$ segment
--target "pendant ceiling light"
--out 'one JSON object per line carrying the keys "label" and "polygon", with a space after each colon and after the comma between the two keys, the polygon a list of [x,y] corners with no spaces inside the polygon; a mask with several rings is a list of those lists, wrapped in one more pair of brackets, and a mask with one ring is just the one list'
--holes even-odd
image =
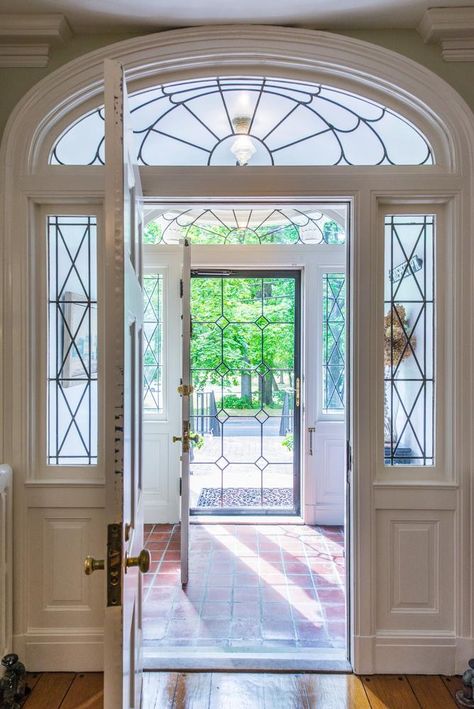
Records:
{"label": "pendant ceiling light", "polygon": [[248,134],[250,126],[251,120],[250,116],[237,116],[232,121],[234,131],[237,136],[235,141],[231,145],[230,149],[240,166],[245,166],[256,152],[256,148],[252,140]]}

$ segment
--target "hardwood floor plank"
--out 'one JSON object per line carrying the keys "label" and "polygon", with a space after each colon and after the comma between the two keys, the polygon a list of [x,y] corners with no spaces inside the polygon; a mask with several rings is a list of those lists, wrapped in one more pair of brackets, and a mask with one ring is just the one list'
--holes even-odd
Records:
{"label": "hardwood floor plank", "polygon": [[441,678],[453,698],[454,698],[457,691],[463,688],[462,680],[460,676],[442,676]]}
{"label": "hardwood floor plank", "polygon": [[174,705],[174,700],[178,674],[174,672],[145,672],[143,675],[143,709],[171,709]]}
{"label": "hardwood floor plank", "polygon": [[103,673],[83,673],[76,675],[61,705],[61,709],[102,709],[104,704],[103,681]]}
{"label": "hardwood floor plank", "polygon": [[407,678],[412,689],[422,709],[446,709],[451,706],[456,706],[449,691],[439,676],[415,675],[408,675]]}
{"label": "hardwood floor plank", "polygon": [[262,673],[213,673],[212,678],[210,703],[209,704],[210,709],[262,709],[264,706],[264,685],[267,676]]}
{"label": "hardwood floor plank", "polygon": [[75,673],[46,673],[42,674],[24,705],[28,709],[59,709],[63,700],[67,693],[75,677]]}
{"label": "hardwood floor plank", "polygon": [[336,709],[371,709],[360,678],[347,674],[303,674],[285,675],[267,675],[264,687],[264,709],[275,709],[281,706],[287,709]]}
{"label": "hardwood floor plank", "polygon": [[27,686],[32,690],[40,679],[42,673],[31,673],[27,672]]}
{"label": "hardwood floor plank", "polygon": [[210,704],[210,698],[212,682],[212,673],[179,673],[177,680],[174,698],[173,709],[208,709]]}
{"label": "hardwood floor plank", "polygon": [[420,709],[419,704],[406,677],[402,675],[372,675],[370,676],[364,676],[362,680],[370,705],[371,709]]}

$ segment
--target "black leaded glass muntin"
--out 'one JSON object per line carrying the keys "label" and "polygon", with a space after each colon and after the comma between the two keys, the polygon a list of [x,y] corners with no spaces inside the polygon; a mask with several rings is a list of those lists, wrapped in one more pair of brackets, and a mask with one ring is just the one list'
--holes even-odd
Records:
{"label": "black leaded glass muntin", "polygon": [[[213,77],[164,84],[132,93],[129,101],[136,146],[138,165],[236,165],[236,158],[232,148],[237,138],[243,134],[250,138],[253,153],[248,161],[249,166],[298,165],[429,165],[434,163],[432,151],[427,140],[413,124],[390,109],[372,100],[331,86],[270,77]],[[104,108],[100,107],[74,122],[55,143],[50,158],[50,164],[93,165],[104,164]]]}
{"label": "black leaded glass muntin", "polygon": [[[191,405],[191,426],[194,432],[201,434],[202,447],[194,447],[191,462],[192,488],[205,490],[208,498],[214,489],[213,503],[205,507],[206,512],[242,512],[237,501],[243,495],[246,501],[244,507],[249,513],[297,513],[299,509],[299,408],[295,406],[296,379],[299,375],[299,272],[235,272],[223,274],[206,272],[193,272],[191,283],[192,336],[191,343],[191,373],[194,390]],[[224,491],[232,489],[236,502],[232,507],[224,507],[224,499],[234,499]],[[191,505],[197,511],[204,509],[199,504],[203,492]]]}
{"label": "black leaded glass muntin", "polygon": [[192,208],[172,210],[166,209],[149,221],[144,231],[144,243],[156,244],[160,243],[175,244],[185,238],[193,244],[219,245],[302,244],[324,244],[332,246],[341,246],[345,244],[346,205],[337,204],[325,208],[285,206],[266,208],[261,207],[228,209],[216,208]]}

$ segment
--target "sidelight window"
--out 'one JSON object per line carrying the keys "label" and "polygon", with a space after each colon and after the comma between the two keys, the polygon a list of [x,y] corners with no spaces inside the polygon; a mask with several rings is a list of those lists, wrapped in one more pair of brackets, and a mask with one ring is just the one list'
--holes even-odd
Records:
{"label": "sidelight window", "polygon": [[97,327],[97,221],[95,216],[48,216],[47,221],[48,247],[48,308],[47,415],[48,424],[47,443],[47,460],[50,465],[93,465],[97,463],[98,364]]}
{"label": "sidelight window", "polygon": [[384,372],[384,456],[386,465],[434,465],[435,364],[435,303],[434,256],[435,216],[405,214],[385,216]]}

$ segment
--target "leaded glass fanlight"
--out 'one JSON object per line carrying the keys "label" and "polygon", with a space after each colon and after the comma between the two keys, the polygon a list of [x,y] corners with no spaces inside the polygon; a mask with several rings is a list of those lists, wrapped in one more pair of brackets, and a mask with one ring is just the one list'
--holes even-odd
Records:
{"label": "leaded glass fanlight", "polygon": [[[431,165],[434,161],[432,151],[426,137],[410,122],[390,109],[372,100],[334,87],[267,77],[217,77],[169,83],[132,93],[129,100],[139,165],[224,165],[247,164],[253,166],[284,165]],[[83,116],[66,129],[54,145],[50,157],[52,165],[104,165],[104,108],[99,108]]]}
{"label": "leaded glass fanlight", "polygon": [[277,207],[221,208],[152,209],[144,233],[144,242],[151,244],[175,244],[185,238],[195,244],[210,244],[214,245],[235,244],[322,244],[337,246],[345,244],[345,226],[347,215],[347,206],[343,204],[294,207],[286,206]]}

